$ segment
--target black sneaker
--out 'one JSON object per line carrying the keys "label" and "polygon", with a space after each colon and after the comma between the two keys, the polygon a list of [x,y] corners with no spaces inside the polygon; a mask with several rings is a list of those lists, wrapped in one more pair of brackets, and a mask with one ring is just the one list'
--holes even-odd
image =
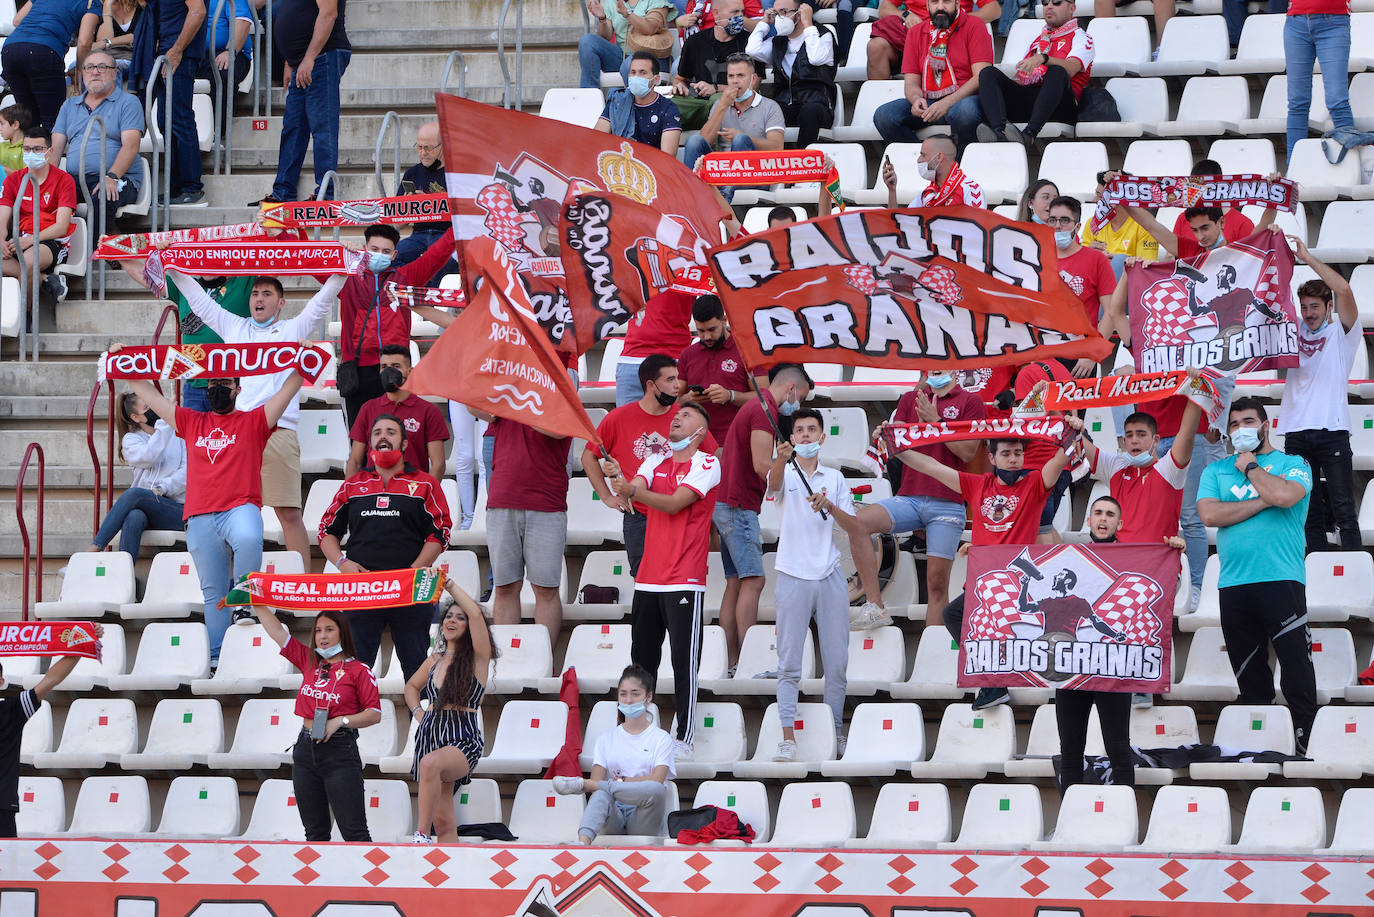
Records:
{"label": "black sneaker", "polygon": [[233,610],[232,615],[232,623],[236,625],[249,626],[257,622],[255,616],[248,608],[242,607],[238,607]]}
{"label": "black sneaker", "polygon": [[1024,132],[1015,125],[1009,122],[1004,128],[1002,133],[1005,140],[1012,143],[1018,143],[1023,146],[1028,155],[1032,154],[1036,151],[1035,144],[1035,136],[1031,134]]}
{"label": "black sneaker", "polygon": [[996,688],[983,688],[978,690],[972,705],[972,710],[980,710],[1011,702],[1008,689],[1001,687]]}
{"label": "black sneaker", "polygon": [[64,276],[55,273],[47,276],[41,281],[43,291],[47,293],[55,302],[60,302],[64,300],[68,294],[68,286]]}
{"label": "black sneaker", "polygon": [[203,191],[188,191],[173,197],[170,202],[171,206],[209,206]]}
{"label": "black sneaker", "polygon": [[281,203],[281,201],[271,194],[268,194],[258,200],[252,201],[247,203],[246,206],[253,208],[257,208],[265,204],[272,204]]}

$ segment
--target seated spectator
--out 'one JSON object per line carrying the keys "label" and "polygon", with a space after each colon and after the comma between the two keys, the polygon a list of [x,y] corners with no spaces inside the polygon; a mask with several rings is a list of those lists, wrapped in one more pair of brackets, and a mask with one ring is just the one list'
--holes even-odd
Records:
{"label": "seated spectator", "polygon": [[[1162,39],[1166,25],[1176,12],[1176,0],[1152,0],[1154,23],[1154,35],[1157,41]],[[1114,18],[1116,14],[1116,8],[1123,0],[1094,0],[1093,13],[1093,18]],[[1230,1],[1223,0],[1223,8]],[[1158,47],[1154,54],[1158,55]],[[1233,46],[1237,43],[1232,41]]]}
{"label": "seated spectator", "polygon": [[47,130],[52,130],[67,92],[65,55],[75,39],[76,45],[76,65],[79,71],[90,49],[101,18],[100,0],[34,0],[20,6],[13,19],[14,29],[8,36],[0,53],[0,76],[15,101],[35,113],[38,123]]}
{"label": "seated spectator", "polygon": [[0,109],[0,170],[0,176],[23,168],[23,131],[35,125],[34,115],[25,105],[13,104]]}
{"label": "seated spectator", "polygon": [[[68,292],[64,277],[55,273],[55,268],[67,260],[70,237],[74,228],[73,217],[77,204],[76,184],[69,174],[49,165],[51,136],[48,130],[40,126],[25,131],[23,144],[24,168],[7,176],[0,191],[0,216],[5,240],[0,246],[4,256],[2,266],[4,276],[29,278],[35,250],[42,284],[41,291],[56,301],[62,301]],[[27,188],[24,202],[20,202],[20,237],[10,238],[13,211],[19,196],[20,184],[30,172],[39,186],[36,202],[33,190]]]}
{"label": "seated spectator", "polygon": [[613,134],[658,148],[669,155],[676,157],[681,137],[681,117],[677,107],[654,89],[659,84],[660,64],[649,52],[637,52],[631,57],[626,89],[611,91],[608,101],[595,125],[596,130]]}
{"label": "seated spectator", "polygon": [[786,125],[798,127],[797,147],[805,148],[815,142],[821,129],[832,124],[837,89],[836,82],[837,66],[835,38],[829,27],[814,25],[811,5],[798,6],[798,0],[777,0],[750,35],[747,51],[753,58],[773,68],[774,98],[783,111]]}
{"label": "seated spectator", "polygon": [[1033,181],[1022,195],[1018,204],[1017,221],[1030,222],[1047,225],[1050,205],[1060,194],[1058,187],[1053,181],[1044,178]]}
{"label": "seated spectator", "polygon": [[382,414],[394,415],[402,421],[406,434],[404,460],[415,468],[436,478],[442,478],[445,470],[444,442],[450,438],[448,427],[438,407],[433,403],[402,388],[412,369],[410,348],[397,345],[386,345],[381,350],[379,376],[384,394],[364,404],[350,430],[351,448],[345,471],[348,478],[357,473],[367,464],[368,444],[373,423]]}
{"label": "seated spectator", "polygon": [[914,0],[908,8],[908,0],[882,0],[879,7],[879,18],[873,23],[870,39],[866,47],[867,61],[867,80],[885,80],[892,77],[901,63],[910,28],[919,24],[913,8],[920,5],[919,0]]}
{"label": "seated spectator", "polygon": [[717,96],[728,84],[726,74],[728,61],[736,54],[744,54],[748,38],[744,30],[743,0],[713,0],[713,10],[718,11],[713,28],[699,31],[684,42],[678,62],[678,70],[673,80],[673,101],[679,108],[683,130],[698,130],[705,123]]}
{"label": "seated spectator", "polygon": [[94,47],[109,53],[116,62],[121,88],[126,83],[131,64],[135,32],[139,20],[144,14],[144,6],[136,0],[105,0],[102,13],[102,19],[97,31]]}
{"label": "seated spectator", "polygon": [[790,206],[779,205],[770,209],[767,215],[767,225],[770,230],[781,226],[793,224],[797,222],[795,214]]}
{"label": "seated spectator", "polygon": [[[785,121],[780,105],[757,91],[759,80],[753,61],[745,53],[732,54],[727,65],[728,87],[718,97],[708,119],[698,135],[689,138],[684,159],[689,168],[695,168],[699,159],[714,148],[733,151],[750,150],[780,150],[784,147]],[[727,202],[732,200],[735,188],[721,187],[720,192]]]}
{"label": "seated spectator", "polygon": [[[986,137],[980,125],[979,140],[1020,142],[1033,152],[1035,138],[1048,121],[1077,123],[1078,100],[1089,81],[1094,57],[1093,41],[1074,19],[1074,0],[1046,0],[1044,6],[1045,28],[1032,42],[1025,56],[1016,66],[1013,79],[994,67],[981,75],[978,91],[985,123],[990,130]],[[1012,120],[1027,122],[1024,132],[1012,124]]]}
{"label": "seated spectator", "polygon": [[951,127],[959,156],[974,137],[976,129],[983,117],[978,95],[978,74],[993,62],[993,44],[983,22],[962,10],[959,0],[929,0],[927,16],[907,33],[902,60],[905,98],[885,103],[874,113],[874,124],[885,142],[919,142],[918,131],[933,124],[948,123]]}
{"label": "seated spectator", "polygon": [[590,793],[578,831],[578,841],[590,846],[598,835],[626,835],[664,837],[667,832],[667,780],[676,776],[673,739],[653,720],[653,676],[641,666],[632,664],[623,671],[617,690],[618,726],[600,735],[593,751],[593,766],[590,777],[562,776],[554,778],[554,790],[561,794]]}
{"label": "seated spectator", "polygon": [[[684,40],[699,31],[712,29],[715,25],[715,17],[712,0],[680,0],[679,6],[682,10],[673,23]],[[759,0],[744,0],[743,18],[745,32],[752,31],[763,14],[763,3]]]}
{"label": "seated spectator", "polygon": [[[947,136],[932,136],[923,141],[917,164],[920,177],[929,183],[909,205],[911,207],[950,206],[959,205],[986,209],[986,200],[980,186],[962,172],[956,160],[956,144]],[[896,171],[889,158],[885,157],[882,169],[882,177],[888,188],[888,208],[898,208]]]}
{"label": "seated spectator", "polygon": [[[584,88],[600,88],[601,73],[620,71],[622,78],[629,85],[629,51],[631,30],[643,39],[665,32],[668,20],[678,12],[671,0],[635,0],[627,5],[626,0],[587,0],[587,9],[593,18],[593,31],[582,36],[577,44],[581,75],[580,86]],[[656,73],[671,66],[670,52],[666,48],[662,57],[648,54],[657,64]]]}
{"label": "seated spectator", "polygon": [[[396,191],[397,195],[447,193],[441,136],[438,121],[430,121],[417,130],[415,147],[418,161],[403,173],[400,186]],[[452,224],[448,219],[414,223],[409,235],[397,245],[394,266],[401,267],[413,261],[445,234]],[[451,259],[448,264],[432,277],[427,285],[436,285],[443,276],[457,270],[456,263]]]}
{"label": "seated spectator", "polygon": [[252,69],[252,43],[248,40],[255,22],[251,0],[226,0],[219,8],[218,19],[210,25],[207,36],[207,54],[199,61],[197,79],[218,80],[221,86],[219,100],[222,138],[231,132],[236,90]]}
{"label": "seated spectator", "polygon": [[[87,218],[89,243],[93,249],[102,234],[115,232],[115,216],[119,207],[136,201],[145,178],[144,165],[139,149],[145,127],[143,107],[137,99],[117,86],[115,61],[106,51],[93,51],[86,59],[83,69],[85,92],[64,102],[57,118],[49,161],[56,164],[65,153],[67,171],[75,181],[83,183],[89,192],[93,209]],[[83,154],[77,145],[81,142],[92,119],[98,117],[104,121],[104,146],[102,171],[101,131],[98,125],[90,131]]]}
{"label": "seated spectator", "polygon": [[[1159,261],[1159,243],[1121,207],[1116,207],[1110,222],[1097,232],[1092,230],[1091,215],[1083,223],[1080,238],[1081,245],[1103,252],[1109,257],[1114,274],[1120,280],[1128,257],[1148,261]],[[1101,196],[1108,181],[1109,172],[1098,172],[1095,200]]]}
{"label": "seated spectator", "polygon": [[143,532],[151,527],[156,530],[184,530],[183,515],[186,490],[186,446],[166,420],[160,419],[137,393],[130,391],[121,396],[117,421],[121,431],[120,457],[134,469],[133,482],[106,514],[92,542],[91,551],[103,551],[118,533],[120,537],[119,550],[138,560]]}

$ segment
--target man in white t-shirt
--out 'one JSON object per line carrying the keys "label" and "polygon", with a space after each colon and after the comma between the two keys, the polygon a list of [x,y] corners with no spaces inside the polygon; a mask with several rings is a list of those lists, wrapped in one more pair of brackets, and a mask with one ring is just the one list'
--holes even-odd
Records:
{"label": "man in white t-shirt", "polygon": [[[767,476],[767,490],[778,506],[779,538],[776,565],[777,648],[779,664],[777,695],[782,737],[773,761],[793,762],[796,748],[794,725],[804,647],[812,618],[816,620],[819,648],[825,673],[824,700],[833,712],[838,756],[843,754],[845,742],[842,731],[849,638],[848,588],[841,568],[841,555],[832,537],[837,522],[852,539],[859,535],[851,493],[839,470],[819,465],[819,453],[825,438],[823,418],[818,410],[807,408],[794,413],[790,441],[780,444]],[[795,452],[796,467],[790,463]]]}
{"label": "man in white t-shirt", "polygon": [[1347,383],[1357,352],[1364,344],[1352,287],[1339,273],[1312,255],[1299,238],[1289,235],[1298,260],[1312,268],[1319,277],[1302,284],[1297,290],[1302,320],[1299,326],[1300,365],[1287,371],[1279,412],[1285,437],[1284,452],[1304,458],[1311,468],[1314,488],[1306,520],[1306,552],[1327,550],[1327,534],[1333,522],[1339,533],[1341,550],[1362,550],[1354,490]]}

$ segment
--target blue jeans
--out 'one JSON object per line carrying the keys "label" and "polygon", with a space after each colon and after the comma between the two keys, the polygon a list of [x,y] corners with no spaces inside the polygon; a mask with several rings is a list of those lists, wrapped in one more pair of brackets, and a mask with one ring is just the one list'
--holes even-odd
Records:
{"label": "blue jeans", "polygon": [[1296,143],[1308,136],[1314,59],[1319,61],[1324,75],[1325,99],[1335,129],[1354,129],[1347,82],[1351,40],[1351,21],[1349,15],[1300,15],[1287,17],[1284,28],[1284,48],[1287,65],[1288,112],[1286,129],[1287,153],[1291,157]]}
{"label": "blue jeans", "polygon": [[[169,198],[186,193],[194,193],[203,191],[201,158],[197,127],[192,107],[194,83],[201,59],[187,56],[173,73],[170,143],[166,148],[170,150],[171,162],[171,183]],[[165,81],[159,80],[153,92],[157,107],[154,117],[159,127],[166,123],[163,107],[165,103]]]}
{"label": "blue jeans", "polygon": [[[911,113],[911,103],[903,98],[888,102],[879,107],[874,115],[874,124],[885,142],[919,143],[917,131],[929,125]],[[968,144],[975,139],[977,126],[983,119],[982,107],[976,93],[958,101],[952,106],[944,123],[949,123],[960,154]]]}
{"label": "blue jeans", "polygon": [[623,78],[628,79],[628,59],[619,46],[593,32],[582,36],[578,43],[578,54],[580,69],[580,88],[599,88],[601,73],[620,70]]}
{"label": "blue jeans", "polygon": [[[712,151],[712,146],[703,139],[700,134],[695,134],[688,139],[685,152],[685,162],[689,169],[694,169],[697,162],[701,157]],[[752,137],[746,134],[738,134],[730,145],[730,151],[749,151],[756,150],[756,145]],[[721,194],[727,202],[731,201],[736,189],[730,185],[718,188]]]}
{"label": "blue jeans", "polygon": [[188,384],[183,386],[182,391],[181,406],[191,410],[202,412],[210,412],[207,391],[207,387],[195,387]]}
{"label": "blue jeans", "polygon": [[[1243,29],[1243,25],[1248,13],[1248,0],[1222,0],[1222,14],[1227,27],[1229,42],[1233,48],[1237,46]],[[1271,14],[1282,14],[1287,12],[1288,0],[1268,0],[1265,12]]]}
{"label": "blue jeans", "polygon": [[638,400],[643,396],[645,388],[638,380],[639,363],[618,362],[615,370],[616,394],[616,406],[619,407]]}
{"label": "blue jeans", "polygon": [[[297,186],[307,149],[312,140],[314,144],[314,173],[317,191],[327,173],[338,168],[338,140],[340,113],[340,84],[352,54],[346,49],[322,52],[315,60],[310,87],[303,89],[293,83],[287,91],[279,149],[279,163],[272,194],[280,201],[297,201]],[[336,188],[332,184],[326,191],[326,199],[335,199]]]}
{"label": "blue jeans", "polygon": [[231,615],[228,608],[217,608],[218,604],[238,580],[261,567],[263,542],[262,511],[253,504],[244,504],[228,510],[192,516],[186,523],[188,549],[194,560],[201,587],[212,663],[218,660],[224,635],[230,624]]}
{"label": "blue jeans", "polygon": [[724,574],[727,579],[758,577],[764,576],[759,519],[759,513],[718,501],[713,513],[713,521],[720,536],[722,565]]}
{"label": "blue jeans", "polygon": [[[430,247],[445,235],[446,230],[416,230],[397,244],[396,255],[391,267],[398,268],[410,263],[418,258]],[[450,258],[448,263],[444,266],[426,283],[430,286],[436,286],[445,275],[458,271],[455,258]]]}
{"label": "blue jeans", "polygon": [[144,531],[151,527],[156,530],[183,530],[183,504],[169,497],[159,496],[147,488],[131,487],[123,493],[103,519],[92,543],[103,549],[111,542],[116,534],[120,535],[119,549],[137,559]]}

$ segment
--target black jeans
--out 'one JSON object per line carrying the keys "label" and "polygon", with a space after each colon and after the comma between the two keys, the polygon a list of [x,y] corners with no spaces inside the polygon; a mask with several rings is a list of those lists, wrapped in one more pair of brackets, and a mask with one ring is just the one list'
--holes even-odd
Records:
{"label": "black jeans", "polygon": [[1316,685],[1303,583],[1285,580],[1230,586],[1219,589],[1221,627],[1229,659],[1238,682],[1240,703],[1268,705],[1275,700],[1273,675],[1268,662],[1268,646],[1272,645],[1281,668],[1281,686],[1293,720],[1298,754],[1304,754],[1317,707]]}
{"label": "black jeans", "polygon": [[834,114],[830,107],[820,102],[789,102],[780,104],[786,125],[798,127],[797,148],[804,148],[815,142],[822,128],[829,128],[833,122]]}
{"label": "black jeans", "polygon": [[406,681],[419,668],[428,654],[430,641],[429,626],[433,622],[436,606],[434,602],[392,608],[352,611],[349,615],[357,659],[374,669],[383,630],[390,626],[392,638]]}
{"label": "black jeans", "polygon": [[1049,66],[1042,83],[1027,86],[1020,83],[995,68],[986,68],[980,74],[978,93],[985,121],[994,131],[1000,132],[1008,121],[1027,121],[1027,134],[1037,135],[1048,121],[1076,123],[1078,112],[1078,102],[1071,89],[1069,73],[1060,66]]}
{"label": "black jeans", "polygon": [[[358,391],[352,396],[343,398],[348,427],[351,428],[363,404],[372,399],[381,396],[384,392],[379,377],[380,364],[373,364],[369,366],[358,365],[357,369]],[[375,322],[370,322],[366,333],[374,333]]]}
{"label": "black jeans", "polygon": [[633,514],[627,513],[623,515],[623,536],[631,577],[637,577],[638,569],[644,553],[646,526],[646,519],[643,511],[637,510]]}
{"label": "black jeans", "polygon": [[1362,551],[1362,544],[1354,492],[1352,456],[1349,431],[1297,430],[1286,435],[1284,452],[1304,458],[1311,468],[1313,487],[1305,528],[1307,553],[1328,549],[1326,534],[1334,526],[1339,531],[1341,551]]}
{"label": "black jeans", "polygon": [[1060,689],[1055,691],[1055,709],[1061,752],[1059,787],[1061,796],[1068,786],[1083,782],[1084,756],[1089,718],[1093,705],[1097,705],[1105,751],[1112,765],[1113,785],[1135,785],[1133,759],[1129,739],[1131,693],[1071,690]]}
{"label": "black jeans", "polygon": [[[67,93],[64,58],[45,44],[22,42],[7,42],[0,52],[1,77],[9,88],[17,103],[28,107],[42,126],[51,131]],[[80,138],[68,138],[73,141]]]}
{"label": "black jeans", "polygon": [[[112,234],[116,232],[116,213],[120,207],[133,202],[138,198],[139,191],[131,181],[127,181],[115,200],[106,200],[103,175],[92,172],[85,176],[84,182],[91,195],[92,209],[88,216],[88,238],[92,251],[98,243],[100,238],[102,211],[104,234]],[[73,173],[73,178],[79,185],[83,180]],[[91,162],[88,154],[87,163]]]}
{"label": "black jeans", "polygon": [[17,838],[17,812],[11,811],[0,811],[0,838]]}
{"label": "black jeans", "polygon": [[331,834],[331,808],[344,841],[371,841],[365,815],[363,771],[357,744],[357,730],[340,728],[328,742],[316,743],[306,730],[302,730],[294,747],[292,780],[298,809],[307,839],[311,842],[328,842]]}
{"label": "black jeans", "polygon": [[636,589],[632,601],[631,661],[656,676],[660,665],[664,635],[668,634],[674,682],[677,723],[675,738],[690,744],[693,738],[698,674],[703,627],[703,592],[690,590],[667,592],[652,592]]}

